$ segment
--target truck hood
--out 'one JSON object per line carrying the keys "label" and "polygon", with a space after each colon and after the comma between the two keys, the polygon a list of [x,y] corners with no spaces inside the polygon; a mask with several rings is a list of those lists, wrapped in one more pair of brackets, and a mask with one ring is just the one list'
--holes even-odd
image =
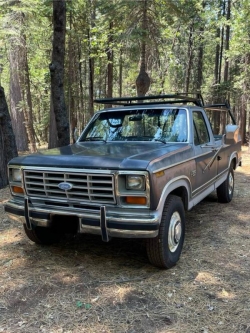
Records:
{"label": "truck hood", "polygon": [[177,143],[165,144],[158,142],[101,142],[81,142],[71,145],[63,147],[39,151],[38,153],[25,156],[16,157],[10,161],[10,165],[32,166],[39,167],[47,167],[91,169],[114,169],[145,170],[149,168],[152,170],[159,168],[159,163],[162,164],[162,160],[167,161],[167,164],[176,163],[176,157],[174,158],[177,152],[180,160],[190,158],[192,150],[190,144]]}

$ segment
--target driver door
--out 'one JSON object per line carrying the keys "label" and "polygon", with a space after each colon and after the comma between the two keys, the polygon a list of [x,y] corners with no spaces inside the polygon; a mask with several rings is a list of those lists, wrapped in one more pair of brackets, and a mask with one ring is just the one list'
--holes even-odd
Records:
{"label": "driver door", "polygon": [[[213,161],[216,152],[211,148],[213,141],[208,130],[205,119],[201,111],[195,110],[193,113],[193,126],[194,144],[196,167],[196,175],[193,190],[193,196],[199,195],[201,193],[205,191],[213,184],[215,179],[217,175],[217,160]],[[206,143],[208,146],[206,147]]]}

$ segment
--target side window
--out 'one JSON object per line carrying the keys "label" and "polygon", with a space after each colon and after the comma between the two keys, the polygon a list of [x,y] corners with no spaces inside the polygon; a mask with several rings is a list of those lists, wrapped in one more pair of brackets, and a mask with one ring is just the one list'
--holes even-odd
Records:
{"label": "side window", "polygon": [[208,130],[202,112],[198,111],[194,111],[193,113],[194,127],[194,141],[195,145],[204,144],[209,142],[210,140]]}
{"label": "side window", "polygon": [[195,145],[199,145],[200,143],[196,127],[194,121],[193,123],[193,127],[194,139],[194,143]]}

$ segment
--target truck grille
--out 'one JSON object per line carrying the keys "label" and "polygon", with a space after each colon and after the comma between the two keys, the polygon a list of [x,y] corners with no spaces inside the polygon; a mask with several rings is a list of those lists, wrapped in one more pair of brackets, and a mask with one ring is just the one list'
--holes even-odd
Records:
{"label": "truck grille", "polygon": [[[24,178],[25,188],[28,196],[53,199],[63,199],[75,201],[99,203],[115,203],[114,184],[114,175],[103,174],[59,172],[55,171],[24,170]],[[69,190],[64,190],[59,188],[58,185],[65,182],[68,183],[73,187]]]}

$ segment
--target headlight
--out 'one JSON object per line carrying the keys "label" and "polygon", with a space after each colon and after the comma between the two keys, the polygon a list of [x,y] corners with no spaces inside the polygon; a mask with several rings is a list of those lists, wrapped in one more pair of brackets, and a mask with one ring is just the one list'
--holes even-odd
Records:
{"label": "headlight", "polygon": [[134,190],[140,190],[144,191],[145,189],[145,178],[144,176],[136,175],[127,175],[126,186],[127,189]]}
{"label": "headlight", "polygon": [[22,174],[20,169],[12,169],[12,178],[11,180],[15,182],[21,182],[22,178]]}

